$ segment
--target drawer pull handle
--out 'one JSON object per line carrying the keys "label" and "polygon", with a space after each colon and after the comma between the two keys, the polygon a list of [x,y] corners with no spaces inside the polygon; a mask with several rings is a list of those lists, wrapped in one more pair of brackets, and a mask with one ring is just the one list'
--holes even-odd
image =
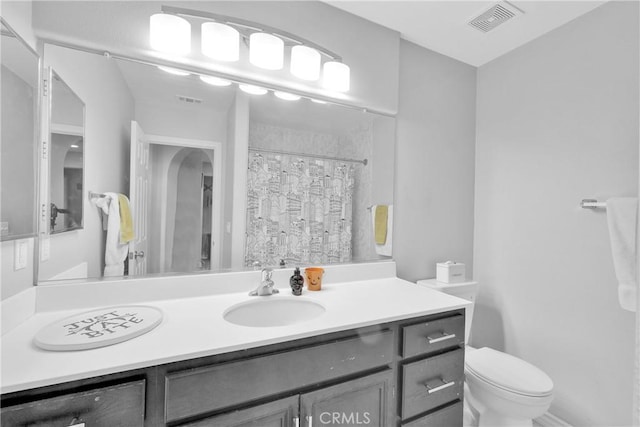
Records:
{"label": "drawer pull handle", "polygon": [[442,383],[441,385],[434,387],[431,386],[427,383],[424,384],[429,394],[437,392],[447,388],[455,385],[457,383],[454,381],[447,382],[443,379],[439,379]]}
{"label": "drawer pull handle", "polygon": [[312,427],[313,425],[313,417],[311,416],[306,416],[307,424],[308,427]]}
{"label": "drawer pull handle", "polygon": [[299,417],[294,417],[293,419],[294,427],[300,427],[300,421]]}
{"label": "drawer pull handle", "polygon": [[454,334],[447,334],[446,332],[442,332],[440,336],[435,337],[431,336],[427,336],[427,339],[429,344],[433,344],[447,340],[455,338],[457,336]]}

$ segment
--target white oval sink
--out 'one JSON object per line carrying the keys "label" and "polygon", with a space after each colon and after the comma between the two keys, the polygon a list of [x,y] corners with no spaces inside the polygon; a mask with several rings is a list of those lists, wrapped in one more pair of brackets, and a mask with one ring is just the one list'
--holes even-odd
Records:
{"label": "white oval sink", "polygon": [[307,321],[320,315],[325,312],[324,306],[313,301],[297,297],[276,296],[259,296],[254,300],[241,303],[235,305],[226,310],[223,314],[224,319],[231,323],[243,326],[258,327],[264,327],[285,326]]}

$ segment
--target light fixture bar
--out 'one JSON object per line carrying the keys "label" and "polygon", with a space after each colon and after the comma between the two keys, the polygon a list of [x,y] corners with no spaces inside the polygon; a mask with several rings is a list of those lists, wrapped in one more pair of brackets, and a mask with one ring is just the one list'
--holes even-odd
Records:
{"label": "light fixture bar", "polygon": [[170,14],[206,19],[234,26],[238,26],[261,32],[272,34],[291,41],[298,44],[302,44],[316,50],[334,61],[340,62],[342,59],[339,55],[327,49],[308,40],[279,29],[243,19],[208,12],[163,5],[161,8],[162,12]]}

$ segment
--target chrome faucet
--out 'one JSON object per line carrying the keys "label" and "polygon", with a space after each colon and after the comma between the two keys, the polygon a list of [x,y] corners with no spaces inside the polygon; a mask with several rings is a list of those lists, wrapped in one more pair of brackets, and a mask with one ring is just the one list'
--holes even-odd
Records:
{"label": "chrome faucet", "polygon": [[274,283],[271,278],[272,276],[273,270],[269,268],[263,268],[261,271],[262,276],[260,285],[253,291],[248,294],[251,296],[267,296],[279,293],[278,289],[274,287]]}

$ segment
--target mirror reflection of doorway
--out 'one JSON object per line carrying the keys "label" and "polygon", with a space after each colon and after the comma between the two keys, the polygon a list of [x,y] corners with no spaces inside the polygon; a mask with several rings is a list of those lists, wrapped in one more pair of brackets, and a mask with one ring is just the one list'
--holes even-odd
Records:
{"label": "mirror reflection of doorway", "polygon": [[77,229],[82,227],[83,216],[82,201],[83,175],[83,137],[75,134],[51,133],[51,162],[50,193],[51,197],[50,232],[55,233]]}
{"label": "mirror reflection of doorway", "polygon": [[220,196],[215,180],[218,174],[214,173],[216,149],[183,146],[166,143],[154,143],[151,135],[149,136],[150,166],[152,178],[149,182],[150,188],[150,213],[148,218],[150,243],[147,257],[149,273],[184,272],[215,269],[220,266],[214,249],[217,244],[216,226],[219,226]]}
{"label": "mirror reflection of doorway", "polygon": [[[167,188],[167,192],[176,191],[174,217],[172,254],[170,264],[170,271],[189,271],[206,270],[210,268],[211,201],[208,202],[208,209],[205,211],[205,176],[212,177],[212,162],[204,150],[193,148],[182,148],[174,157],[170,166],[170,175],[177,167],[177,180],[174,188],[171,184]],[[209,247],[204,247],[205,240],[209,242]],[[204,216],[208,212],[209,219]],[[204,228],[208,223],[209,229]],[[206,234],[210,234],[207,240]]]}

